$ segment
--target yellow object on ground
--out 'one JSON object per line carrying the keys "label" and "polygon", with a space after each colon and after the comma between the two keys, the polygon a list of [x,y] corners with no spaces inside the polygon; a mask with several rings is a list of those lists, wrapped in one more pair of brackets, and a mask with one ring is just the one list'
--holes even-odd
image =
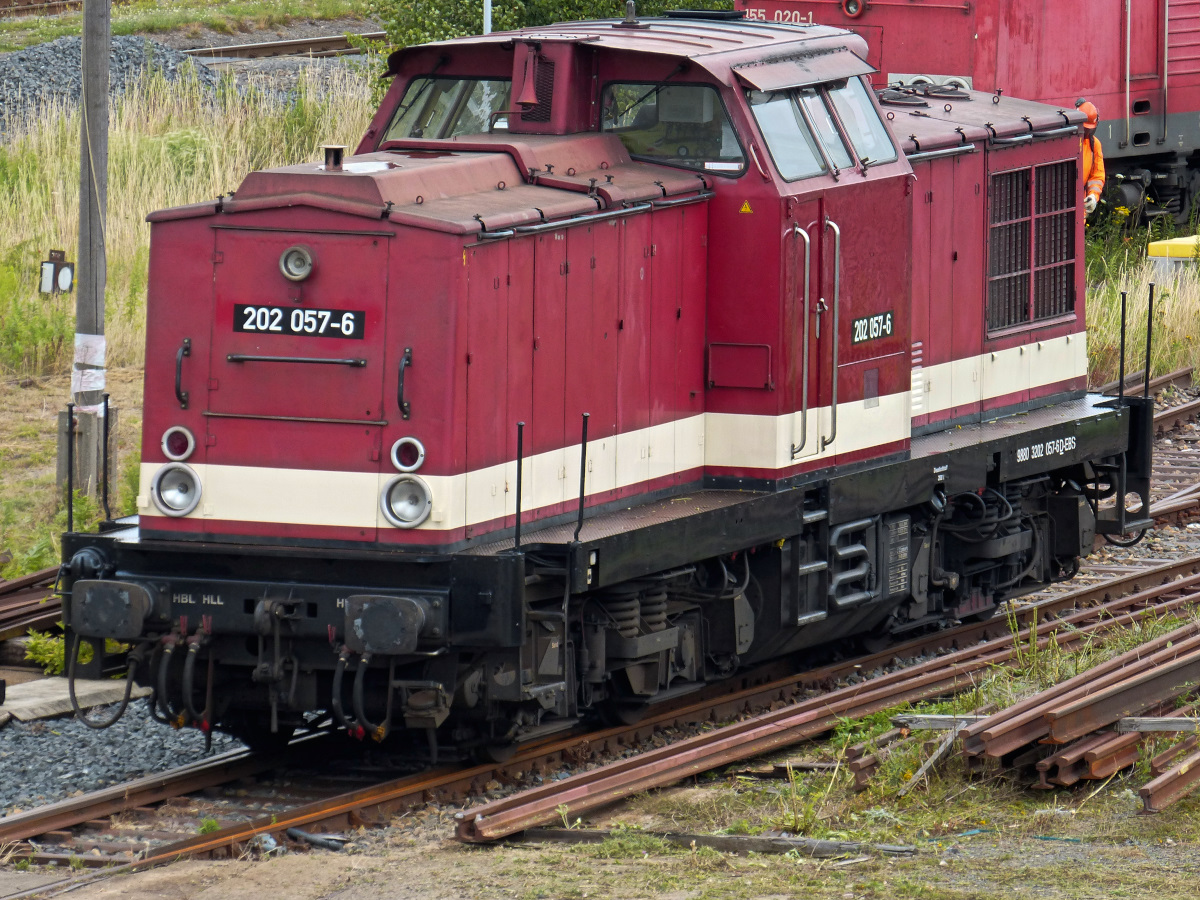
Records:
{"label": "yellow object on ground", "polygon": [[1195,235],[1154,241],[1149,244],[1147,250],[1147,256],[1154,262],[1155,270],[1165,275],[1171,274],[1176,268],[1193,260],[1200,260],[1200,235]]}

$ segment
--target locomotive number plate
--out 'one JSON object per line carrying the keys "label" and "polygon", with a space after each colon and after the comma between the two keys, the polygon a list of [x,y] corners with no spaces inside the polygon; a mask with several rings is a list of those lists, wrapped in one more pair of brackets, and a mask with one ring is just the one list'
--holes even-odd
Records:
{"label": "locomotive number plate", "polygon": [[887,338],[893,334],[893,311],[886,312],[853,320],[852,325],[852,344],[858,344],[866,341]]}
{"label": "locomotive number plate", "polygon": [[234,332],[271,333],[298,336],[331,337],[355,339],[363,339],[365,335],[365,311],[353,310],[307,309],[292,307],[262,306],[234,304]]}

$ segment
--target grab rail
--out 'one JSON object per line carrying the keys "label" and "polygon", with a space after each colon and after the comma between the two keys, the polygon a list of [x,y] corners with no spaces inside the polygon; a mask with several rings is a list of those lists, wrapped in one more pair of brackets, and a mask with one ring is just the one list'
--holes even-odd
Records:
{"label": "grab rail", "polygon": [[791,457],[794,461],[804,449],[807,438],[809,347],[810,325],[809,303],[810,297],[811,239],[806,230],[797,223],[793,227],[793,238],[802,237],[804,242],[804,284],[802,313],[804,321],[803,334],[802,377],[801,442],[791,446]]}
{"label": "grab rail", "polygon": [[840,256],[841,234],[839,227],[831,218],[825,217],[825,228],[833,230],[835,235],[834,254],[833,330],[831,341],[832,347],[831,431],[828,438],[822,438],[821,445],[822,452],[836,439],[837,431],[839,322],[840,300]]}
{"label": "grab rail", "polygon": [[182,371],[183,361],[185,357],[190,357],[191,353],[191,343],[190,338],[184,338],[181,345],[176,354],[175,377],[175,394],[182,409],[188,409],[189,392],[182,390]]}
{"label": "grab rail", "polygon": [[368,361],[363,358],[318,358],[296,357],[280,357],[256,355],[230,354],[226,356],[228,362],[234,363],[255,362],[274,362],[283,363],[343,365],[353,367],[365,367]]}

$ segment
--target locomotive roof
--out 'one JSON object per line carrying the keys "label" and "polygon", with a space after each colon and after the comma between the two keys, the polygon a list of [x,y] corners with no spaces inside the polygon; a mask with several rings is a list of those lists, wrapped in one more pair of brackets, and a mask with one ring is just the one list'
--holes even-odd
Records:
{"label": "locomotive roof", "polygon": [[820,25],[799,25],[744,19],[656,17],[639,19],[635,26],[618,19],[568,22],[533,28],[451,39],[402,49],[389,56],[387,75],[397,74],[402,55],[419,49],[443,46],[509,46],[516,42],[574,42],[605,49],[694,59],[709,67],[711,62],[718,68],[759,61],[816,48],[812,44],[827,39],[836,39],[839,44],[851,44],[861,57],[866,57],[866,44],[860,37],[843,29]]}
{"label": "locomotive roof", "polygon": [[974,91],[958,91],[952,96],[934,92],[924,95],[919,90],[891,88],[880,92],[881,106],[906,154],[938,150],[995,139],[1009,141],[1071,133],[1086,117],[1076,110],[992,93]]}

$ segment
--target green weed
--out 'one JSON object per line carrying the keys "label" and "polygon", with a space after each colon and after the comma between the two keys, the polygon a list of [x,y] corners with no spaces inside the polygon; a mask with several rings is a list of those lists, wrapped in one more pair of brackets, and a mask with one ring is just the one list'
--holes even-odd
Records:
{"label": "green weed", "polygon": [[197,829],[197,833],[202,835],[209,834],[219,831],[221,828],[220,824],[215,818],[205,817],[201,821]]}

